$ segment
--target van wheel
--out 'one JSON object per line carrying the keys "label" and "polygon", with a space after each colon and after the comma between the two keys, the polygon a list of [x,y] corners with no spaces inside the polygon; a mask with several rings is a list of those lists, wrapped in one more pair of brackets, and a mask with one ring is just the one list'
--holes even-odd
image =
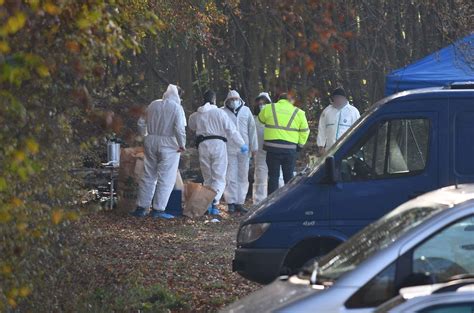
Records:
{"label": "van wheel", "polygon": [[310,238],[304,240],[300,242],[292,248],[286,257],[283,265],[281,271],[281,275],[290,275],[297,274],[304,265],[309,261],[315,258],[323,256],[332,250],[342,242],[333,238]]}

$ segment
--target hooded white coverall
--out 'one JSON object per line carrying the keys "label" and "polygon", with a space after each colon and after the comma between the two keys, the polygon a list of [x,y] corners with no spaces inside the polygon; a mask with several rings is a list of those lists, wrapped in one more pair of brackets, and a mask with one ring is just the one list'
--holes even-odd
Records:
{"label": "hooded white coverall", "polygon": [[[252,191],[253,199],[253,204],[257,204],[263,200],[268,196],[268,169],[266,161],[266,152],[263,148],[264,140],[264,134],[265,126],[258,120],[258,116],[254,116],[256,126],[258,142],[258,150],[256,154],[254,159],[255,167],[254,175],[253,192]],[[267,92],[261,92],[258,97],[265,97],[270,104],[272,102],[270,97]],[[284,185],[282,170],[280,174],[279,187],[285,186]]]}
{"label": "hooded white coverall", "polygon": [[[253,204],[257,204],[263,200],[268,196],[268,169],[266,161],[266,152],[263,148],[264,138],[264,132],[265,126],[258,120],[258,116],[254,116],[257,131],[258,143],[258,150],[255,157],[255,167],[253,189]],[[284,186],[284,183],[282,171],[280,171],[279,187]]]}
{"label": "hooded white coverall", "polygon": [[323,147],[327,150],[345,133],[360,116],[359,110],[347,102],[342,108],[338,109],[331,105],[327,106],[323,111],[320,118],[318,129],[317,144],[319,147]]}
{"label": "hooded white coverall", "polygon": [[184,114],[176,85],[169,85],[162,99],[153,101],[147,108],[146,117],[146,130],[147,134],[144,140],[145,159],[144,162],[144,173],[139,183],[139,189],[137,202],[137,206],[148,209],[151,205],[153,199],[153,209],[161,211],[165,210],[171,193],[174,187],[180,158],[179,147],[185,147],[186,142],[185,121]]}
{"label": "hooded white coverall", "polygon": [[[250,155],[240,153],[240,146],[233,143],[228,143],[227,148],[228,158],[227,177],[227,183],[224,195],[225,199],[228,204],[244,204],[249,188],[249,182],[248,175],[249,171]],[[237,91],[231,89],[224,103],[225,105],[222,110],[232,121],[252,153],[258,151],[258,142],[255,121],[251,111],[244,103]],[[240,101],[240,106],[234,109],[228,108],[228,100],[237,99]]]}
{"label": "hooded white coverall", "polygon": [[219,136],[228,139],[227,145],[223,140],[217,139],[212,139],[201,142],[198,148],[200,165],[204,181],[204,185],[213,189],[217,194],[215,200],[219,203],[225,188],[227,167],[228,163],[226,147],[230,143],[240,147],[245,144],[241,136],[232,122],[224,112],[215,105],[208,103],[198,108],[197,112],[193,113],[189,119],[188,125],[190,129],[196,132],[196,135],[209,136]]}

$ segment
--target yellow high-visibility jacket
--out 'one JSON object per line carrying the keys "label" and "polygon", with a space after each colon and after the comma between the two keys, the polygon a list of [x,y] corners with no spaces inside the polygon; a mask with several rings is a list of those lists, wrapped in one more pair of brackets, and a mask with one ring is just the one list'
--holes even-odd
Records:
{"label": "yellow high-visibility jacket", "polygon": [[273,146],[277,148],[284,148],[284,145],[273,144],[266,141],[282,140],[296,145],[303,146],[307,142],[310,132],[306,116],[304,111],[296,107],[286,99],[282,99],[275,103],[268,104],[264,107],[258,116],[260,122],[265,125],[264,136],[265,146]]}

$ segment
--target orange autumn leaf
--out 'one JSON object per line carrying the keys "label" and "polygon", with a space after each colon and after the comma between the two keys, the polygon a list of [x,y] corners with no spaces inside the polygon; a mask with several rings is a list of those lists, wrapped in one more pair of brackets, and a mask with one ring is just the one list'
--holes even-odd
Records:
{"label": "orange autumn leaf", "polygon": [[16,308],[17,304],[18,303],[14,300],[16,299],[10,298],[8,298],[7,301],[8,303],[13,309]]}
{"label": "orange autumn leaf", "polygon": [[53,15],[59,15],[61,12],[60,8],[54,4],[49,1],[43,5],[43,8],[48,14]]}
{"label": "orange autumn leaf", "polygon": [[290,50],[286,52],[286,55],[288,59],[292,59],[296,57],[297,56],[297,52],[293,50]]}
{"label": "orange autumn leaf", "polygon": [[343,37],[347,39],[351,39],[354,35],[355,34],[351,31],[347,31],[343,33],[342,32],[342,37]]}
{"label": "orange autumn leaf", "polygon": [[320,46],[318,42],[314,41],[310,44],[310,51],[314,53],[315,53],[319,50]]}
{"label": "orange autumn leaf", "polygon": [[13,197],[11,201],[12,206],[14,207],[18,207],[22,205],[23,203],[24,202],[20,199],[16,197]]}
{"label": "orange autumn leaf", "polygon": [[64,212],[61,210],[54,210],[51,217],[52,219],[52,223],[55,225],[59,224],[62,220],[64,215]]}
{"label": "orange autumn leaf", "polygon": [[1,274],[8,275],[12,273],[13,271],[12,267],[9,265],[5,264],[0,267],[0,272]]}
{"label": "orange autumn leaf", "polygon": [[24,152],[25,151],[18,150],[14,153],[14,157],[13,155],[15,161],[19,163],[24,161],[26,156]]}
{"label": "orange autumn leaf", "polygon": [[342,44],[338,43],[334,43],[332,46],[332,48],[338,51],[339,52],[345,51],[344,50],[344,46]]}
{"label": "orange autumn leaf", "polygon": [[307,72],[313,72],[315,68],[315,62],[312,60],[308,58],[305,62],[305,68]]}
{"label": "orange autumn leaf", "polygon": [[138,118],[145,115],[146,109],[146,107],[144,106],[135,105],[137,106],[132,106],[129,110],[130,117],[131,116],[135,118]]}
{"label": "orange autumn leaf", "polygon": [[80,51],[80,47],[79,43],[75,41],[70,40],[68,41],[67,41],[65,45],[67,50],[73,53],[79,53]]}

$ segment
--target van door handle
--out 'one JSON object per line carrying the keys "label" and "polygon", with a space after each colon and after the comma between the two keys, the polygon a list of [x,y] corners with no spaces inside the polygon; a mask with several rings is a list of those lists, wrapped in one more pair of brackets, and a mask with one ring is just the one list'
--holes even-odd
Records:
{"label": "van door handle", "polygon": [[424,191],[418,191],[411,193],[408,197],[409,199],[413,199],[425,193]]}

